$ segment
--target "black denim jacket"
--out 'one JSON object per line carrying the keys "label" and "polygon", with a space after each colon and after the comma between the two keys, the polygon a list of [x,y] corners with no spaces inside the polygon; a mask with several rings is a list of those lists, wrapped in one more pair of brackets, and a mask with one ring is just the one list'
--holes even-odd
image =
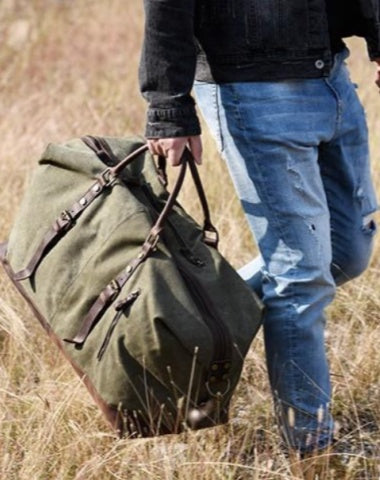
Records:
{"label": "black denim jacket", "polygon": [[[146,132],[147,138],[161,138],[196,135],[201,132],[196,114],[194,101],[190,94],[194,79],[218,83],[297,78],[314,78],[328,75],[332,64],[332,56],[325,0],[288,0],[281,2],[269,0],[144,0],[145,12],[145,33],[139,71],[140,89],[149,104]],[[334,24],[335,34],[341,38],[356,35],[366,38],[370,59],[380,58],[380,0],[333,0],[336,16]]]}

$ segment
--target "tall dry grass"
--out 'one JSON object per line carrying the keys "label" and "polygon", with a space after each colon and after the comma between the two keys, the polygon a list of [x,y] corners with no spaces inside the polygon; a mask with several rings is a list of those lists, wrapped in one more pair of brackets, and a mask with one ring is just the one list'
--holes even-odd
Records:
{"label": "tall dry grass", "polygon": [[[261,336],[256,340],[247,358],[242,380],[234,399],[229,425],[211,430],[148,440],[116,440],[81,383],[55,349],[2,272],[0,274],[0,479],[5,480],[26,480],[155,479],[159,480],[290,479],[289,464],[279,446],[279,437],[273,421]],[[52,141],[61,141],[87,133],[118,136],[143,132],[145,106],[138,92],[137,68],[142,32],[142,2],[138,0],[121,1],[59,0],[0,0],[0,239],[6,239],[22,194],[34,165],[45,145]],[[345,470],[334,468],[334,458],[325,458],[330,465],[330,478],[361,479],[379,479],[380,407],[379,246],[367,273],[339,291],[336,301],[329,311],[328,344],[334,390],[333,410],[341,425],[339,444],[343,453],[337,456]],[[205,163],[201,170],[216,222],[222,234],[222,251],[237,268],[248,260],[255,252],[224,166],[215,151],[212,140],[205,134]],[[373,84],[374,68],[367,60],[362,41],[349,42],[353,52],[350,65],[368,114],[374,173],[378,187],[380,171],[380,99]],[[183,202],[195,216],[197,212],[190,184],[186,186]]]}

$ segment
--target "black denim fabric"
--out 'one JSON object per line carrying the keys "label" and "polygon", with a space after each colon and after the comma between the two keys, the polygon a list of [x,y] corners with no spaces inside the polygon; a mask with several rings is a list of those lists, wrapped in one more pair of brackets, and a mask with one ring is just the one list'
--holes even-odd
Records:
{"label": "black denim fabric", "polygon": [[[173,0],[144,0],[145,14],[145,33],[140,65],[139,76],[141,92],[149,103],[146,133],[147,138],[187,136],[200,134],[200,127],[196,114],[194,101],[190,94],[194,79],[216,83],[231,82],[277,80],[293,78],[315,78],[328,75],[332,64],[332,48],[329,30],[333,29],[333,49],[340,38],[357,35],[366,39],[371,60],[380,57],[380,0]],[[330,25],[327,18],[326,1],[328,2]]]}

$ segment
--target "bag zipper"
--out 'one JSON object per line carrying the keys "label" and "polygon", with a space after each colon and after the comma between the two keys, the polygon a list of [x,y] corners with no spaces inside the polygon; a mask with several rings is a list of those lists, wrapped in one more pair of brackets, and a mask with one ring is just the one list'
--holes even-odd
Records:
{"label": "bag zipper", "polygon": [[100,362],[110,341],[113,332],[121,316],[124,312],[127,307],[132,305],[141,293],[140,289],[131,293],[125,298],[116,303],[115,308],[116,313],[112,320],[105,337],[97,355],[97,358]]}
{"label": "bag zipper", "polygon": [[227,381],[232,364],[232,341],[230,333],[227,328],[221,320],[210,298],[193,275],[180,265],[177,264],[178,269],[191,293],[195,302],[202,314],[202,317],[210,330],[214,341],[214,350],[212,359],[209,366],[208,383],[214,383],[217,381]]}
{"label": "bag zipper", "polygon": [[[216,396],[220,395],[220,392],[211,392],[211,384],[218,382],[227,382],[227,387],[223,393],[223,395],[229,391],[229,374],[232,364],[232,341],[230,333],[218,315],[212,301],[194,276],[186,269],[176,261],[176,265],[190,291],[195,302],[202,314],[202,317],[206,323],[212,335],[214,342],[214,350],[207,377],[206,384],[210,394]],[[166,219],[167,223],[181,247],[180,250],[181,254],[192,264],[199,267],[203,267],[206,263],[195,256],[174,226],[170,219]],[[143,183],[141,190],[157,215],[161,212],[156,199],[151,193],[147,185]]]}

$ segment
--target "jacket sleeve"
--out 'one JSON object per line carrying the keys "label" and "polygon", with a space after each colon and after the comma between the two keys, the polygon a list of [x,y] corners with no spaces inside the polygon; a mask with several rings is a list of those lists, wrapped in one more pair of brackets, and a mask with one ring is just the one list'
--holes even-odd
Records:
{"label": "jacket sleeve", "polygon": [[363,17],[365,23],[364,27],[365,33],[366,31],[365,37],[368,49],[370,60],[380,59],[380,0],[359,0]]}
{"label": "jacket sleeve", "polygon": [[145,135],[149,138],[163,138],[196,135],[200,134],[200,127],[195,108],[195,103],[190,94],[194,80],[196,63],[196,49],[193,28],[195,4],[195,0],[144,0],[145,16],[145,32],[139,70],[139,80],[141,93],[148,102],[147,123]]}

